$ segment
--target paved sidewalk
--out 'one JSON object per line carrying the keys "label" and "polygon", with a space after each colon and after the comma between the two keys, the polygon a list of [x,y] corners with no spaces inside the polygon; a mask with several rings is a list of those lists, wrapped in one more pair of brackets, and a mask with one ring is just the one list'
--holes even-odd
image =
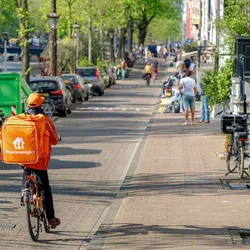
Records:
{"label": "paved sidewalk", "polygon": [[[102,249],[160,249],[187,250],[192,249],[196,250],[231,249],[250,249],[247,245],[243,246],[239,232],[244,236],[244,229],[250,229],[249,207],[250,203],[248,190],[237,190],[223,189],[219,179],[237,179],[236,174],[225,177],[226,169],[225,161],[217,157],[217,152],[223,152],[225,135],[220,133],[219,121],[213,121],[209,124],[197,124],[193,126],[181,126],[184,119],[182,114],[159,114],[157,111],[147,129],[143,148],[134,172],[130,172],[119,194],[121,205],[113,221],[103,225],[97,236],[103,242]],[[101,249],[101,245],[95,247],[93,243],[93,249]],[[245,243],[248,244],[249,237],[245,237]],[[199,111],[197,107],[197,116]]]}

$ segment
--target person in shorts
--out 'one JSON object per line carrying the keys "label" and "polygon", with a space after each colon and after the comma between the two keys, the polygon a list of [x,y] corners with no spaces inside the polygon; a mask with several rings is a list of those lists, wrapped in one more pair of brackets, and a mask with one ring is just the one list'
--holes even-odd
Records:
{"label": "person in shorts", "polygon": [[190,107],[191,115],[191,125],[194,125],[195,123],[195,98],[197,90],[197,85],[195,80],[191,78],[192,74],[192,71],[187,70],[185,74],[187,76],[186,77],[181,79],[180,82],[179,87],[181,91],[182,95],[183,107],[184,105],[185,122],[183,125],[187,126],[188,124],[188,112]]}

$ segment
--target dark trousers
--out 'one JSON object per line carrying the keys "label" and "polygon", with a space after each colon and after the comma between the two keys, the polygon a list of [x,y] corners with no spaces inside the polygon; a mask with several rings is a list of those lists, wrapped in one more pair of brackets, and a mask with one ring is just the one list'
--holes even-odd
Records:
{"label": "dark trousers", "polygon": [[[46,215],[48,220],[51,220],[55,217],[54,212],[53,199],[51,189],[49,183],[48,173],[47,170],[38,170],[32,169],[32,171],[36,173],[39,179],[39,184],[42,186],[40,186],[44,192],[44,206],[46,211]],[[25,167],[24,169],[23,167],[23,186],[24,186],[26,178],[25,177],[31,174],[31,169]]]}

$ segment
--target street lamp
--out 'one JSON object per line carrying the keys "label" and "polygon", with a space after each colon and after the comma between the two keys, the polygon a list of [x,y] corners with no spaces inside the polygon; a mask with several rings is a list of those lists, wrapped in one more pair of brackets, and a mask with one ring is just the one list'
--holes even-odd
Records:
{"label": "street lamp", "polygon": [[52,14],[47,15],[48,19],[48,22],[50,30],[51,38],[50,36],[51,42],[51,57],[50,62],[51,74],[52,76],[56,76],[57,74],[57,36],[58,20],[60,16],[55,13],[50,13]]}
{"label": "street lamp", "polygon": [[76,20],[73,25],[74,33],[74,37],[76,40],[76,69],[78,68],[79,54],[79,34],[80,26],[77,22]]}

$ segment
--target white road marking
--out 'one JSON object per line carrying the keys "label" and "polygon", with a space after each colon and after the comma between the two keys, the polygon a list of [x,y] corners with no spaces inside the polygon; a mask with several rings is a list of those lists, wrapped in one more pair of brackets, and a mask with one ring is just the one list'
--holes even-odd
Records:
{"label": "white road marking", "polygon": [[82,107],[80,108],[76,108],[76,110],[80,110],[93,111],[138,111],[136,112],[141,111],[151,111],[154,109],[152,108],[119,108],[113,107],[115,108],[103,107]]}

